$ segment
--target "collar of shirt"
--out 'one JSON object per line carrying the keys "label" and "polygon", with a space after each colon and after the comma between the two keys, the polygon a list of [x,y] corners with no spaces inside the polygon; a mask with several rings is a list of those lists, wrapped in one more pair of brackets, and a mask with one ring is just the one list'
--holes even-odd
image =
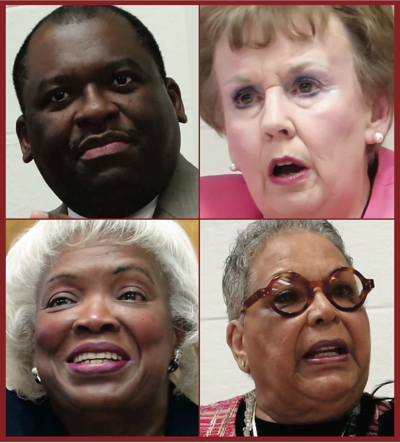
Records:
{"label": "collar of shirt", "polygon": [[[157,195],[152,201],[135,213],[127,218],[138,218],[142,219],[149,218],[153,218],[154,213],[157,205],[158,197]],[[70,217],[76,219],[82,219],[86,218],[76,213],[69,208],[67,208],[69,218]]]}

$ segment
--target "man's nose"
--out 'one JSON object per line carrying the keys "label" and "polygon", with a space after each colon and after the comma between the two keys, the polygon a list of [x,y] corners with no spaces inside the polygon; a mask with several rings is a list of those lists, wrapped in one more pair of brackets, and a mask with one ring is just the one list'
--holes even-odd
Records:
{"label": "man's nose", "polygon": [[91,124],[102,124],[104,121],[115,118],[119,115],[119,108],[117,104],[112,101],[107,92],[97,85],[90,84],[85,87],[80,98],[77,102],[78,104],[78,108],[75,114],[75,121],[79,126]]}
{"label": "man's nose", "polygon": [[292,117],[291,108],[291,104],[285,94],[279,86],[268,88],[265,94],[265,98],[263,114],[261,126],[264,134],[269,137],[274,138],[281,136],[291,138],[295,135],[295,126]]}
{"label": "man's nose", "polygon": [[91,296],[82,302],[78,315],[73,324],[73,331],[76,333],[88,333],[117,332],[120,328],[120,323],[116,317],[112,303],[112,301],[101,295],[97,295],[95,296]]}

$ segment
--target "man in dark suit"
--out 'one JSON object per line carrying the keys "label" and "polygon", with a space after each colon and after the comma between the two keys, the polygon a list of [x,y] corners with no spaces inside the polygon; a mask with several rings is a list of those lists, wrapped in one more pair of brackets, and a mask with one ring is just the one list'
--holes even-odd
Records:
{"label": "man in dark suit", "polygon": [[196,169],[180,155],[180,124],[187,121],[178,85],[172,79],[167,77],[159,48],[152,35],[138,19],[127,12],[113,6],[89,6],[77,5],[58,8],[42,20],[26,39],[15,60],[13,78],[22,113],[17,122],[17,132],[25,163],[34,160],[45,181],[64,204],[49,214],[34,211],[31,216],[106,218],[138,217],[143,218],[198,218],[198,174]]}

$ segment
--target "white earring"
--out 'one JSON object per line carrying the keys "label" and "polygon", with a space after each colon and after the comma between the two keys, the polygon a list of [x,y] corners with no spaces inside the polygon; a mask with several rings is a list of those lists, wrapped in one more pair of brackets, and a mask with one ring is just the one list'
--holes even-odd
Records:
{"label": "white earring", "polygon": [[238,170],[235,164],[236,163],[231,163],[230,167],[229,167],[232,172],[237,172]]}
{"label": "white earring", "polygon": [[33,367],[31,371],[33,377],[36,382],[36,383],[41,384],[42,384],[41,378],[40,378],[37,367]]}
{"label": "white earring", "polygon": [[375,132],[373,135],[373,139],[375,143],[380,143],[382,142],[384,138],[383,134],[379,132]]}

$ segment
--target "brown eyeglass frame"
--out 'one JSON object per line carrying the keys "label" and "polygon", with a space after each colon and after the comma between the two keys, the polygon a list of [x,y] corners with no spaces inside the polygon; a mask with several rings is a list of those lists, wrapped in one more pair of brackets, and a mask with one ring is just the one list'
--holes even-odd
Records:
{"label": "brown eyeglass frame", "polygon": [[[339,267],[331,273],[328,278],[314,281],[310,281],[299,274],[291,271],[280,273],[274,276],[266,287],[258,290],[253,294],[244,302],[242,312],[244,312],[260,299],[268,296],[268,301],[272,309],[284,317],[293,317],[301,314],[310,306],[314,299],[315,294],[314,289],[321,286],[325,296],[334,307],[341,311],[348,312],[353,312],[363,305],[369,292],[374,288],[374,280],[363,277],[361,273],[354,269],[349,267]],[[291,276],[302,279],[308,287],[307,297],[307,301],[301,310],[291,313],[285,312],[278,309],[274,303],[271,290],[276,281],[283,277],[291,277]],[[363,287],[360,302],[351,307],[341,307],[333,300],[329,293],[329,284],[331,281],[338,273],[345,271],[349,272],[357,276],[360,280]]]}

